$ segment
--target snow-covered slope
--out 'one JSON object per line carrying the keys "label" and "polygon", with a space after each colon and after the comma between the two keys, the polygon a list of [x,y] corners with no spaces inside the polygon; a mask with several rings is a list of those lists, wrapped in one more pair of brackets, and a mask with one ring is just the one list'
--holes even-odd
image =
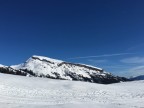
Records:
{"label": "snow-covered slope", "polygon": [[4,65],[0,64],[0,67],[7,67]]}
{"label": "snow-covered slope", "polygon": [[84,82],[72,81],[60,80],[48,79],[44,78],[26,77],[13,75],[3,74],[0,73],[0,108],[143,108],[144,106],[144,81],[140,81],[126,82],[107,85],[90,83]]}
{"label": "snow-covered slope", "polygon": [[[124,81],[126,80],[125,78],[117,77],[111,74],[104,71],[103,69],[87,65],[81,64],[71,63],[59,60],[53,59],[47,57],[39,56],[32,56],[24,63],[17,65],[8,67],[8,69],[6,70],[14,70],[14,74],[22,75],[26,76],[30,76],[41,77],[57,79],[70,80],[86,81],[89,82],[102,83],[106,84],[120,82],[120,81]],[[6,73],[12,73],[11,71],[9,72]]]}
{"label": "snow-covered slope", "polygon": [[68,79],[72,80],[72,78],[68,75],[66,75],[66,73],[69,74],[70,71],[71,73],[76,74],[83,75],[83,77],[87,77],[90,78],[89,72],[90,73],[94,73],[100,75],[103,70],[99,68],[87,66],[85,65],[75,64],[69,63],[62,61],[49,58],[41,56],[32,56],[32,57],[28,59],[25,63],[19,65],[11,66],[13,68],[17,70],[21,69],[25,70],[25,69],[33,71],[37,76],[41,76],[40,75],[44,76],[48,75],[52,77],[57,78],[58,76],[63,79]]}

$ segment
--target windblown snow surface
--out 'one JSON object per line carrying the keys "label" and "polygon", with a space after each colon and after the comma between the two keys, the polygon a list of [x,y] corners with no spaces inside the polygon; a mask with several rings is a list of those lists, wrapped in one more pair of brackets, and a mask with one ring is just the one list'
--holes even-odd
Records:
{"label": "windblown snow surface", "polygon": [[140,81],[126,82],[112,84],[106,85],[93,83],[74,81],[59,80],[40,78],[30,77],[16,76],[14,75],[0,74],[0,108],[144,108],[144,81]]}

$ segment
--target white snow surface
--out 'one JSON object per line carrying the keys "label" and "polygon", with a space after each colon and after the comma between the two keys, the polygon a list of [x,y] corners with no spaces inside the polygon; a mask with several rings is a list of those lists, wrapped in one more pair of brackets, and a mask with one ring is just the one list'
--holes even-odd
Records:
{"label": "white snow surface", "polygon": [[[58,65],[64,62],[64,61],[54,59],[46,57],[41,56],[37,56],[35,55],[30,58],[24,63],[18,65],[10,66],[13,68],[18,70],[19,69],[25,69],[32,70],[35,74],[39,75],[38,76],[42,74],[45,75],[49,75],[55,78],[57,77],[55,73],[58,73],[59,74],[61,78],[68,80],[72,80],[72,78],[71,78],[65,74],[67,73],[65,72],[70,72],[78,74],[83,76],[84,77],[90,78],[89,72],[91,75],[92,73],[101,74],[103,75],[104,73],[103,74],[99,71],[93,70],[87,68],[74,65],[66,64],[64,64],[60,66]],[[103,70],[102,69],[95,67],[87,65],[82,64],[82,65],[94,68],[99,70]],[[36,58],[38,59],[33,59]]]}
{"label": "white snow surface", "polygon": [[0,64],[0,67],[7,67],[4,65]]}
{"label": "white snow surface", "polygon": [[144,108],[144,81],[140,81],[126,82],[107,85],[91,83],[75,81],[57,80],[40,78],[32,77],[27,77],[4,74],[0,74],[0,108]]}

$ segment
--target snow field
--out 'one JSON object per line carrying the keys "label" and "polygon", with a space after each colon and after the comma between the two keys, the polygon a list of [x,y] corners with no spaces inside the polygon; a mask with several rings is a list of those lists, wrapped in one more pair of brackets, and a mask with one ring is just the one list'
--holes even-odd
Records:
{"label": "snow field", "polygon": [[92,108],[96,108],[96,106],[99,108],[144,108],[144,81],[125,82],[121,83],[111,84],[107,85],[75,81],[69,81],[57,80],[42,78],[27,77],[11,75],[4,74],[0,74],[0,108],[28,108],[26,107],[33,108],[86,108],[90,107]]}

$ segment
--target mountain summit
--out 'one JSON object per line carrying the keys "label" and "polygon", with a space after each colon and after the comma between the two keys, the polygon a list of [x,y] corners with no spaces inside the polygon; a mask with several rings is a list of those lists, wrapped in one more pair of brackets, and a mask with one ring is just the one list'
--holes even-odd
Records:
{"label": "mountain summit", "polygon": [[6,66],[1,65],[0,70],[1,73],[15,74],[18,75],[29,76],[40,77],[56,79],[68,80],[83,81],[97,83],[101,83],[105,84],[116,83],[121,81],[125,81],[128,79],[121,77],[115,76],[110,73],[104,71],[103,69],[92,66],[87,65],[83,64],[71,63],[63,61],[50,58],[46,57],[40,56],[33,55],[35,56],[30,57],[27,61],[23,63],[18,65]]}

